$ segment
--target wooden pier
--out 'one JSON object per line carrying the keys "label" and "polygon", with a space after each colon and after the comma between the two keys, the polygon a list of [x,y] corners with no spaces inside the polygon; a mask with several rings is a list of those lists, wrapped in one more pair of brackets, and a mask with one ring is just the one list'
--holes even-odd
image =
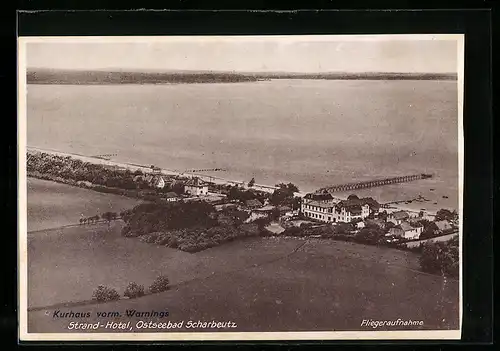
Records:
{"label": "wooden pier", "polygon": [[316,192],[325,192],[323,191],[332,192],[337,192],[346,191],[376,187],[399,183],[401,183],[424,179],[432,178],[432,175],[423,173],[421,174],[417,174],[404,176],[392,177],[383,179],[364,181],[359,182],[336,185],[331,186],[322,188]]}

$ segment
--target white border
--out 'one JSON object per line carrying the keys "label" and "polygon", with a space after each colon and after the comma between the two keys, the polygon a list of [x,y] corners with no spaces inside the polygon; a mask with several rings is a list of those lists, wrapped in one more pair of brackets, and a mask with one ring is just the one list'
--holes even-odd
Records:
{"label": "white border", "polygon": [[277,35],[253,36],[219,36],[215,35],[211,36],[58,36],[36,37],[18,37],[19,42],[30,43],[36,42],[51,43],[75,43],[76,40],[80,43],[132,43],[163,42],[225,42],[229,41],[248,42],[254,41],[259,42],[266,40],[287,40],[295,43],[298,42],[351,41],[409,41],[422,40],[426,41],[431,40],[454,40],[458,41],[463,40],[463,34],[400,34],[383,35],[378,35]]}
{"label": "white border", "polygon": [[[463,237],[462,229],[463,213],[463,188],[464,172],[463,107],[464,58],[464,34],[407,34],[403,35],[315,35],[285,36],[281,35],[259,36],[168,36],[84,37],[75,36],[61,37],[18,37],[18,175],[18,212],[19,296],[19,340],[24,341],[145,341],[231,340],[235,341],[254,340],[401,340],[409,339],[420,340],[456,340],[461,338],[463,303],[462,297],[463,289],[462,283]],[[201,333],[79,333],[27,333],[28,314],[27,309],[27,200],[26,185],[26,125],[27,121],[26,100],[26,44],[43,42],[66,43],[105,43],[154,42],[217,41],[261,41],[270,39],[314,42],[329,41],[367,41],[452,40],[457,41],[458,105],[459,205],[460,227],[459,231],[460,249],[460,294],[459,298],[460,314],[460,330],[418,331],[350,331],[340,332],[330,331],[294,332],[269,332],[215,333],[211,332]]]}
{"label": "white border", "polygon": [[463,203],[464,181],[464,146],[463,123],[463,112],[464,90],[464,59],[465,55],[464,36],[461,36],[460,40],[457,41],[457,74],[458,110],[458,162],[459,182],[458,186],[459,194],[459,207],[458,211],[459,217],[459,262],[460,266],[459,279],[459,294],[460,298],[459,311],[459,320],[460,326],[462,326],[463,320]]}
{"label": "white border", "polygon": [[456,340],[460,338],[456,336],[459,331],[449,330],[451,331],[350,331],[328,332],[238,332],[216,333],[209,332],[203,333],[164,333],[160,332],[156,333],[98,333],[94,334],[86,333],[26,333],[22,341],[125,341],[241,341],[267,341],[306,340],[422,340]]}
{"label": "white border", "polygon": [[18,241],[19,273],[18,287],[19,291],[18,309],[19,313],[19,336],[20,340],[26,339],[27,333],[27,272],[28,266],[27,262],[28,258],[27,251],[27,188],[26,161],[26,141],[27,123],[26,100],[27,96],[26,91],[26,46],[23,39],[18,38],[18,70],[17,74],[18,86],[18,117],[17,121],[18,133],[18,228]]}

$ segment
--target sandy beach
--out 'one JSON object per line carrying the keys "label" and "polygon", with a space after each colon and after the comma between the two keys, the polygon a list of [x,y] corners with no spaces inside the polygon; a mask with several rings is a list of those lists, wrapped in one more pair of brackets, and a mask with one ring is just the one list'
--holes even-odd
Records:
{"label": "sandy beach", "polygon": [[[71,157],[82,161],[91,163],[117,167],[128,169],[133,172],[139,170],[143,172],[151,172],[151,168],[150,166],[119,162],[97,157],[78,154],[38,148],[32,147],[27,147],[27,151],[34,151],[46,153],[64,157]],[[243,181],[226,179],[224,178],[197,173],[184,173],[172,170],[162,168],[160,172],[164,175],[171,176],[196,177],[213,183],[222,185],[226,184],[247,186]],[[252,188],[271,193],[278,187],[260,184],[255,184]],[[297,193],[297,196],[304,196],[306,193]]]}

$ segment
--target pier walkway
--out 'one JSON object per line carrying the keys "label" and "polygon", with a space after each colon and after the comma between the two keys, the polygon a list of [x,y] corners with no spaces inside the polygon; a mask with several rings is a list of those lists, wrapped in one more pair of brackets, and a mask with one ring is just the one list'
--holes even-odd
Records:
{"label": "pier walkway", "polygon": [[326,191],[331,192],[337,192],[353,190],[376,187],[393,184],[400,183],[408,182],[423,179],[432,178],[432,175],[422,173],[420,174],[393,177],[382,179],[365,181],[335,185],[319,189],[317,192],[322,192]]}

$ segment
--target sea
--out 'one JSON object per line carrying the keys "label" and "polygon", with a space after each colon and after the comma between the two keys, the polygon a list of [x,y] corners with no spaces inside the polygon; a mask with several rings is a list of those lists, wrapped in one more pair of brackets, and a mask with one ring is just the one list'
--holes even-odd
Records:
{"label": "sea", "polygon": [[458,209],[459,188],[458,115],[458,90],[456,81],[423,80],[277,80],[237,83],[97,85],[27,85],[27,146],[91,156],[113,154],[114,161],[156,166],[177,171],[218,168],[226,170],[207,174],[246,182],[254,178],[256,183],[272,185],[282,182],[292,182],[305,192],[332,185],[411,174],[430,173],[434,178],[406,183],[353,191],[357,196],[372,196],[380,202],[405,201],[422,195],[428,201],[407,203],[410,208],[434,211],[440,208]]}

